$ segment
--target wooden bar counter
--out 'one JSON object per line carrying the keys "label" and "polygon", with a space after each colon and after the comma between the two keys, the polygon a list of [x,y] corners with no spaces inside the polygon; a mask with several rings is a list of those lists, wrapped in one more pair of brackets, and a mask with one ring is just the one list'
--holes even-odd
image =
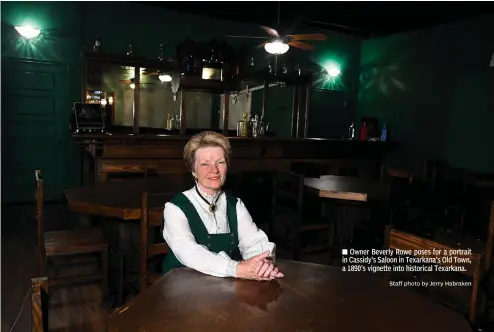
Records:
{"label": "wooden bar counter", "polygon": [[[186,143],[191,136],[185,135],[132,134],[74,134],[73,139],[87,150],[84,158],[86,171],[90,169],[90,174],[85,174],[85,182],[100,181],[106,181],[109,174],[114,173],[138,172],[144,169],[153,174],[159,175],[186,172],[183,160],[183,150]],[[292,163],[308,163],[329,164],[336,159],[352,160],[357,163],[372,161],[379,163],[383,155],[395,147],[394,143],[308,138],[283,138],[267,137],[257,138],[229,137],[232,147],[231,172],[290,170]]]}

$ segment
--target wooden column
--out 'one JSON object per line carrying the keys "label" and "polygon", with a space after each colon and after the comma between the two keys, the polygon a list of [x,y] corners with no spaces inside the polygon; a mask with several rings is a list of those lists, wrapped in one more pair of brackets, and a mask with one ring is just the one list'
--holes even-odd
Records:
{"label": "wooden column", "polygon": [[309,121],[310,114],[310,110],[311,104],[310,106],[311,96],[312,86],[311,81],[309,81],[306,86],[305,92],[306,96],[305,103],[304,120],[304,124],[303,137],[306,138],[308,137]]}
{"label": "wooden column", "polygon": [[184,89],[181,89],[180,96],[180,133],[181,135],[185,135],[187,126],[186,125],[186,110],[184,93],[185,93]]}
{"label": "wooden column", "polygon": [[228,136],[229,119],[229,105],[230,95],[227,91],[226,93],[225,91],[223,101],[224,99],[223,116],[223,134],[226,136]]}
{"label": "wooden column", "polygon": [[263,98],[263,106],[261,115],[264,116],[265,116],[266,109],[267,107],[268,97],[269,81],[267,80],[264,81]]}
{"label": "wooden column", "polygon": [[140,68],[141,67],[138,66],[134,67],[135,74],[134,75],[134,86],[135,84],[134,93],[134,105],[133,124],[133,133],[135,134],[139,133],[139,129],[140,107]]}
{"label": "wooden column", "polygon": [[291,132],[291,137],[297,137],[297,125],[299,110],[299,93],[298,95],[299,85],[295,84],[293,88],[293,94],[292,111]]}

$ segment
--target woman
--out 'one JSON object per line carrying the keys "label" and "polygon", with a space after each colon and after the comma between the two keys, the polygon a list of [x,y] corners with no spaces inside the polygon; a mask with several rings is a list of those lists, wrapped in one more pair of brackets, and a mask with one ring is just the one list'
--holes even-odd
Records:
{"label": "woman", "polygon": [[174,197],[164,208],[164,224],[163,235],[170,248],[163,266],[164,274],[173,268],[186,266],[203,273],[219,277],[231,277],[258,280],[269,280],[284,276],[275,266],[273,261],[275,245],[269,241],[265,233],[256,226],[242,201],[222,191],[222,187],[225,181],[231,149],[228,139],[222,135],[214,132],[206,131],[191,138],[184,148],[184,158],[187,168],[191,171],[196,183],[194,187]]}

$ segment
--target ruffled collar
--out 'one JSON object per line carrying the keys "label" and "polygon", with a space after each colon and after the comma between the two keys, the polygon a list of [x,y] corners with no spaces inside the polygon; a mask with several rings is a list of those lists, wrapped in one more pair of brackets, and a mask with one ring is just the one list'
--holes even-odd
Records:
{"label": "ruffled collar", "polygon": [[[213,195],[212,195],[208,193],[204,192],[198,184],[196,184],[196,186],[200,194],[210,203],[217,200],[218,196],[220,196],[222,193],[222,191],[220,191],[217,193]],[[193,191],[195,192],[195,187]]]}

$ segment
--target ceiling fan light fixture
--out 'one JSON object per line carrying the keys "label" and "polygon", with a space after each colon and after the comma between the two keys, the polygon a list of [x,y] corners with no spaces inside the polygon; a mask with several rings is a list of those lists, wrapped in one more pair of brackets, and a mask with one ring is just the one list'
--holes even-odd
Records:
{"label": "ceiling fan light fixture", "polygon": [[264,47],[266,51],[267,52],[271,54],[278,55],[280,55],[286,53],[289,49],[289,45],[278,40],[275,41],[266,43]]}
{"label": "ceiling fan light fixture", "polygon": [[167,74],[161,74],[163,75],[159,75],[158,77],[161,82],[171,82],[172,80],[172,79],[171,75]]}

